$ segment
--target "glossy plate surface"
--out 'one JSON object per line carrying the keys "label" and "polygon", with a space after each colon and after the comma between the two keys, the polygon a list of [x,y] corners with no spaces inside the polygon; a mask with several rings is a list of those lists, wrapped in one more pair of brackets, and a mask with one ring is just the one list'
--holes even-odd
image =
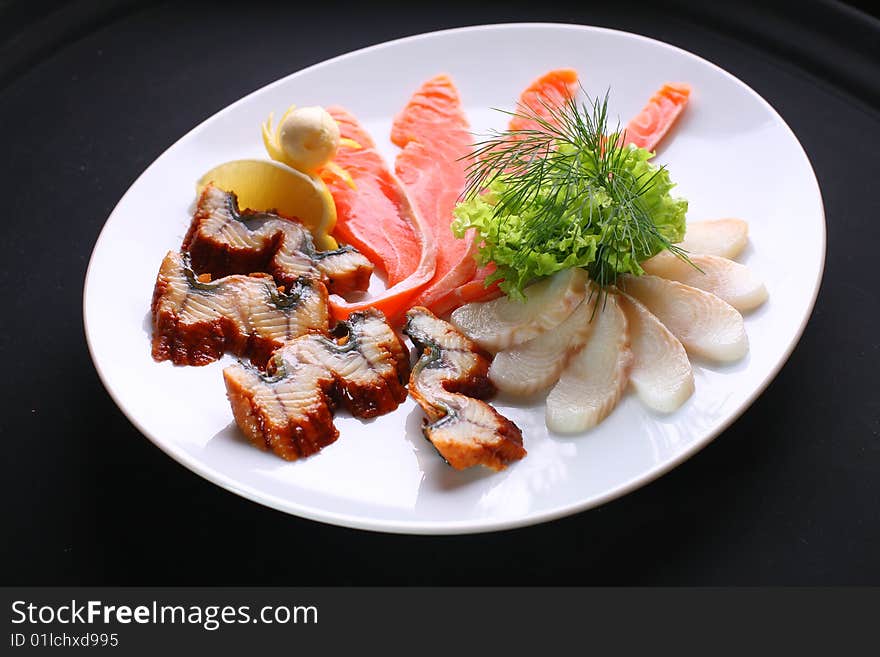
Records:
{"label": "glossy plate surface", "polygon": [[[584,26],[536,24],[508,24],[436,32],[382,44],[330,60],[286,77],[236,102],[188,133],[153,163],[129,189],[110,216],[95,246],[84,288],[84,323],[93,361],[107,389],[128,418],[160,448],[193,471],[238,494],[289,513],[345,526],[405,533],[465,533],[533,524],[601,504],[654,479],[708,443],[746,409],[783,365],[800,336],[814,304],[824,264],[825,229],[822,199],[810,163],[794,134],[769,104],[743,83],[711,63],[675,47],[632,34]],[[410,399],[394,413],[365,422],[338,413],[339,440],[314,457],[291,464],[248,445],[233,423],[220,371],[230,358],[203,368],[182,368],[151,360],[149,304],[157,270],[166,251],[179,247],[189,223],[196,179],[215,164],[232,159],[264,156],[258,127],[271,111],[277,115],[290,105],[343,104],[360,118],[392,163],[396,150],[388,140],[392,119],[423,80],[443,71],[454,76],[475,132],[506,125],[505,117],[488,107],[512,108],[519,93],[535,76],[556,67],[575,67],[591,96],[611,90],[610,114],[626,123],[664,81],[686,81],[694,88],[689,108],[661,148],[657,161],[668,164],[679,194],[690,200],[689,220],[736,216],[749,221],[751,244],[740,259],[766,281],[770,302],[745,318],[751,349],[745,360],[725,368],[695,364],[696,394],[678,411],[665,417],[646,410],[631,392],[598,428],[580,437],[551,437],[544,426],[543,404],[521,405],[500,398],[494,404],[522,428],[528,457],[500,474],[479,470],[456,472],[447,467],[420,434],[422,415]]]}

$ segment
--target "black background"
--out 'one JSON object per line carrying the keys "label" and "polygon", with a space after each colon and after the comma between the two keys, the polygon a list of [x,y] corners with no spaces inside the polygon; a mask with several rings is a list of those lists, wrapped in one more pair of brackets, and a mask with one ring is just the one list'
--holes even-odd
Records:
{"label": "black background", "polygon": [[[276,4],[8,3],[0,7],[0,176],[5,194],[0,349],[7,372],[3,379],[0,570],[3,584],[869,584],[880,584],[880,411],[875,373],[880,369],[876,261],[880,215],[877,180],[880,120],[880,22],[849,7],[832,3],[676,3],[418,2],[397,5],[288,2]],[[787,366],[745,415],[706,449],[658,481],[603,507],[541,526],[500,533],[459,537],[399,537],[332,527],[284,515],[227,493],[172,462],[129,424],[102,387],[86,351],[81,318],[82,283],[92,246],[111,208],[140,172],[182,134],[240,96],[311,63],[387,39],[451,26],[518,20],[564,21],[614,27],[656,37],[704,56],[747,82],[774,105],[798,135],[816,170],[827,208],[828,252],[824,282],[812,320]],[[778,244],[780,258],[798,257]]]}

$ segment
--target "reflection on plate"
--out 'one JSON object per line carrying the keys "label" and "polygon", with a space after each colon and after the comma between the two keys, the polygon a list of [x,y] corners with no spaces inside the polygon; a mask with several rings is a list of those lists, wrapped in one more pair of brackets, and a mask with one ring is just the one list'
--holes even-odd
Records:
{"label": "reflection on plate", "polygon": [[[790,354],[812,310],[824,263],[825,235],[822,201],[813,171],[795,136],[770,106],[747,86],[705,60],[660,42],[616,31],[574,25],[508,24],[437,32],[378,45],[316,65],[257,91],[198,126],[169,149],[134,183],[110,216],[93,252],[84,292],[85,327],[94,362],[107,389],[132,422],[164,451],[197,473],[234,492],[289,513],[346,526],[407,533],[466,533],[532,524],[585,509],[621,495],[655,478],[700,449],[742,413],[774,376]],[[232,421],[220,371],[230,358],[203,368],[177,368],[150,358],[148,308],[158,264],[166,251],[180,243],[189,223],[194,183],[208,168],[227,160],[263,156],[257,130],[265,116],[291,105],[344,105],[353,111],[377,139],[389,134],[391,119],[423,80],[442,71],[453,75],[475,132],[505,125],[505,117],[486,108],[511,107],[520,89],[543,71],[562,66],[577,68],[591,97],[611,89],[611,114],[625,119],[639,111],[647,95],[667,80],[687,80],[694,90],[689,108],[657,158],[672,164],[678,193],[690,200],[690,220],[737,216],[749,221],[751,245],[740,259],[766,281],[771,301],[745,318],[751,353],[730,367],[695,363],[696,393],[679,411],[667,416],[651,413],[630,394],[597,429],[578,437],[549,436],[544,424],[543,399],[527,405],[500,397],[493,403],[522,429],[529,456],[500,474],[478,471],[455,472],[443,464],[420,433],[422,413],[409,399],[394,413],[364,422],[338,413],[339,440],[314,457],[290,464],[248,445]],[[390,162],[396,153],[389,140],[380,147]]]}

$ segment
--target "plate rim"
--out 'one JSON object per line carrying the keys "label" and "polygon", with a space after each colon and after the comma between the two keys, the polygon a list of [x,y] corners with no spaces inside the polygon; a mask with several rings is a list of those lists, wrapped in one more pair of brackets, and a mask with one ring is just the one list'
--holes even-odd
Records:
{"label": "plate rim", "polygon": [[[84,280],[82,308],[84,331],[89,354],[102,385],[121,412],[143,436],[178,463],[211,483],[248,500],[284,513],[311,520],[343,527],[382,533],[414,535],[459,535],[495,532],[541,524],[596,508],[647,485],[683,463],[712,442],[745,413],[785,366],[799,342],[813,313],[824,274],[827,252],[827,222],[823,197],[813,164],[796,134],[771,103],[739,78],[708,59],[675,45],[641,34],[600,26],[560,22],[512,22],[469,25],[414,34],[352,50],[297,70],[250,92],[206,118],[173,142],[140,173],[121,196],[106,219],[92,249]],[[592,498],[513,518],[427,521],[421,520],[392,520],[360,517],[355,515],[317,509],[244,485],[148,432],[130,413],[110,385],[96,355],[89,326],[89,289],[96,253],[101,245],[109,224],[124,201],[145,175],[182,141],[253,96],[283,83],[291,77],[368,52],[428,38],[465,32],[518,29],[525,28],[570,29],[576,31],[610,33],[624,38],[647,42],[697,59],[733,82],[765,106],[794,140],[808,166],[815,189],[821,218],[820,259],[808,305],[792,338],[768,373],[723,422],[674,457],[620,483],[601,494]]]}

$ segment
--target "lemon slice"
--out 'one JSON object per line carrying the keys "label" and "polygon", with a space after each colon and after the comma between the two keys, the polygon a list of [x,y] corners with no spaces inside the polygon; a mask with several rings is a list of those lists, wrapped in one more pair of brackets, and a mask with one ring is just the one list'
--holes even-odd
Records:
{"label": "lemon slice", "polygon": [[210,170],[199,179],[196,190],[200,193],[210,182],[224,190],[233,192],[237,195],[240,207],[254,210],[269,211],[273,210],[284,216],[297,218],[312,233],[316,248],[323,250],[338,249],[338,244],[330,234],[336,224],[336,210],[333,198],[320,178],[301,172],[281,163],[271,160],[246,159],[227,162]]}

